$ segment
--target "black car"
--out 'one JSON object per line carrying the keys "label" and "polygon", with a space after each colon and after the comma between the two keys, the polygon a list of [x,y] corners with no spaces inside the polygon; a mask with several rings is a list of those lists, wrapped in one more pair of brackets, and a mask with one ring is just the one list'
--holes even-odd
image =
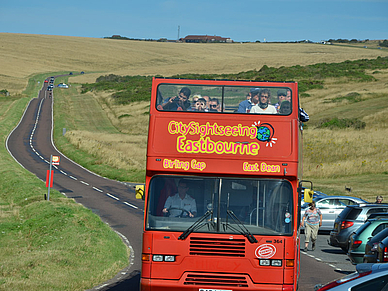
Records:
{"label": "black car", "polygon": [[364,263],[376,263],[378,258],[377,250],[378,248],[379,243],[383,241],[384,239],[388,237],[388,227],[377,234],[373,237],[366,243],[365,250],[365,254],[363,260]]}

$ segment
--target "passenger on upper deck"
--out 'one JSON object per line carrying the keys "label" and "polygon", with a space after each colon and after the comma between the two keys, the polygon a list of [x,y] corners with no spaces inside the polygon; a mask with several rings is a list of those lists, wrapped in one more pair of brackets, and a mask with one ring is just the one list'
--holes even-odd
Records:
{"label": "passenger on upper deck", "polygon": [[157,106],[157,109],[161,110],[180,111],[186,111],[191,110],[189,99],[191,92],[190,88],[184,87],[180,90],[178,96],[171,97],[164,100],[163,104]]}
{"label": "passenger on upper deck", "polygon": [[[249,113],[252,107],[252,106],[256,105],[259,101],[259,99],[258,95],[260,91],[260,88],[251,88],[250,91],[247,96],[247,99],[241,102],[239,105],[237,112],[240,113]],[[250,99],[249,97],[250,95]]]}
{"label": "passenger on upper deck", "polygon": [[287,92],[287,90],[283,89],[281,89],[277,91],[278,102],[274,105],[278,112],[279,112],[280,106],[281,103],[286,100]]}
{"label": "passenger on upper deck", "polygon": [[270,96],[270,90],[268,89],[261,89],[259,95],[259,103],[251,107],[250,113],[256,113],[273,114],[277,114],[277,112],[276,108],[272,105],[269,104]]}
{"label": "passenger on upper deck", "polygon": [[282,103],[280,105],[279,112],[277,113],[281,114],[286,115],[290,113],[291,111],[291,103],[289,101],[285,100],[286,101],[282,101]]}
{"label": "passenger on upper deck", "polygon": [[193,110],[196,111],[203,111],[201,112],[207,111],[206,102],[206,100],[204,98],[200,97],[196,102],[194,105]]}
{"label": "passenger on upper deck", "polygon": [[218,99],[216,98],[211,98],[209,102],[209,111],[212,112],[221,112],[221,107]]}

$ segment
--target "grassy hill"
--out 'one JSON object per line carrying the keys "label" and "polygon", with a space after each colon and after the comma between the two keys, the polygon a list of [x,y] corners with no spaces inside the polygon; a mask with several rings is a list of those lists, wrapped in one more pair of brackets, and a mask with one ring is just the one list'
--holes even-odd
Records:
{"label": "grassy hill", "polygon": [[[371,200],[377,195],[385,196],[388,177],[387,157],[388,115],[388,69],[384,67],[360,68],[360,77],[343,74],[328,77],[324,73],[329,64],[388,56],[388,50],[335,45],[303,44],[191,44],[121,41],[88,38],[0,33],[0,91],[6,89],[12,94],[8,97],[0,97],[0,134],[4,145],[6,137],[21,117],[29,99],[37,96],[38,89],[46,77],[72,71],[74,75],[57,79],[56,84],[63,81],[72,85],[68,90],[55,89],[55,123],[54,136],[56,145],[70,157],[86,167],[105,176],[128,181],[140,181],[144,178],[146,135],[148,123],[149,101],[119,102],[111,95],[121,91],[116,88],[99,91],[95,88],[95,80],[102,75],[136,76],[189,74],[239,74],[246,78],[262,71],[298,81],[305,86],[300,102],[312,118],[304,130],[304,177],[312,180],[317,188],[329,194],[345,194],[344,186],[352,187],[352,194]],[[0,255],[2,262],[0,269],[0,290],[83,290],[110,278],[127,263],[127,250],[116,235],[92,213],[53,190],[51,202],[42,200],[46,189],[41,181],[15,163],[3,146],[0,151]],[[315,63],[322,76],[301,77],[302,70]],[[366,125],[360,129],[352,125],[355,119]],[[92,251],[101,246],[98,258]],[[74,264],[82,254],[82,264]],[[81,247],[76,244],[80,240],[87,242]],[[95,262],[111,258],[102,265]],[[338,128],[343,122],[351,127]],[[84,83],[93,83],[87,91]],[[67,128],[66,136],[62,136],[62,128]],[[117,244],[107,249],[106,244]],[[81,71],[86,71],[85,75],[77,75]],[[299,74],[290,75],[293,69]],[[63,240],[70,236],[73,240]]]}

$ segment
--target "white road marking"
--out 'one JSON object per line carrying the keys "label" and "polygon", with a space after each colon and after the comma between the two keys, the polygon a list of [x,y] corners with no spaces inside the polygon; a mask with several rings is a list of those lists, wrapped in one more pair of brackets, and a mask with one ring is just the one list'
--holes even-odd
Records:
{"label": "white road marking", "polygon": [[89,183],[83,181],[79,181],[83,184],[89,186]]}
{"label": "white road marking", "polygon": [[117,197],[108,193],[106,193],[106,195],[114,199],[119,201],[120,199]]}
{"label": "white road marking", "polygon": [[102,193],[103,191],[95,187],[92,187],[93,189]]}
{"label": "white road marking", "polygon": [[127,202],[124,202],[124,204],[125,204],[136,209],[138,209],[138,207]]}

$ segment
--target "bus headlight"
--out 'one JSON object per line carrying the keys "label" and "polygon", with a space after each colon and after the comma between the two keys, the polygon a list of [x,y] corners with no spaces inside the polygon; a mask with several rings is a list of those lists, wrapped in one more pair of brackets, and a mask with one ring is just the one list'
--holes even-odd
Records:
{"label": "bus headlight", "polygon": [[163,255],[153,255],[152,260],[156,262],[162,262],[163,260]]}
{"label": "bus headlight", "polygon": [[164,262],[162,261],[169,262],[175,262],[175,256],[173,255],[153,255],[152,258],[153,261],[156,262]]}
{"label": "bus headlight", "polygon": [[281,267],[282,265],[282,260],[274,259],[259,259],[259,265],[262,266],[268,266]]}
{"label": "bus headlight", "polygon": [[272,266],[282,266],[282,260],[272,260],[271,263]]}
{"label": "bus headlight", "polygon": [[266,259],[260,259],[259,262],[260,266],[270,266],[270,260]]}
{"label": "bus headlight", "polygon": [[165,261],[168,262],[174,262],[175,260],[175,256],[170,255],[166,255],[164,258]]}

